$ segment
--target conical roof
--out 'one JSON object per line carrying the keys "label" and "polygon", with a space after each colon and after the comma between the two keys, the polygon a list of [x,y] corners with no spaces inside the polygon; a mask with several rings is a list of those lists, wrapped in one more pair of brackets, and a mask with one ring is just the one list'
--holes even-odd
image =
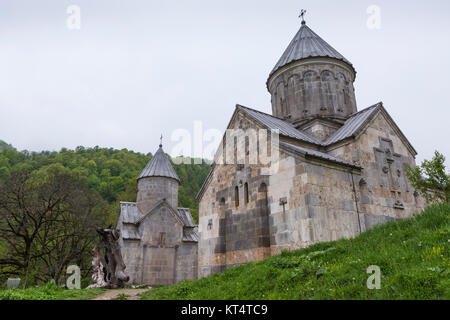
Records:
{"label": "conical roof", "polygon": [[143,170],[137,179],[149,177],[166,177],[174,179],[180,182],[180,180],[175,171],[172,165],[163,150],[162,145],[160,145],[158,150]]}
{"label": "conical roof", "polygon": [[349,61],[330,45],[307,26],[303,20],[301,27],[291,42],[274,68],[270,74],[271,75],[276,71],[286,65],[294,61],[314,57],[327,57],[337,59],[349,64],[354,71],[353,65]]}

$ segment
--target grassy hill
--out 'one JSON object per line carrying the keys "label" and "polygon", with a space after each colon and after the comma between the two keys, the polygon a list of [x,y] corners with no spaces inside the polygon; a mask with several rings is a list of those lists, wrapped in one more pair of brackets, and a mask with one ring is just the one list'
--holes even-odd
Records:
{"label": "grassy hill", "polygon": [[[450,237],[450,203],[428,207],[423,213],[412,218],[377,226],[353,239],[319,244],[296,251],[286,251],[281,254],[259,262],[243,265],[229,269],[222,273],[195,281],[188,281],[172,286],[155,288],[143,294],[142,299],[296,299],[450,299],[449,257]],[[372,265],[380,266],[382,275],[380,290],[368,290],[367,285],[367,268]]]}
{"label": "grassy hill", "polygon": [[99,295],[106,291],[103,289],[77,290],[68,290],[58,287],[56,284],[48,283],[38,287],[32,287],[25,289],[20,289],[0,290],[0,300],[89,300],[94,298]]}
{"label": "grassy hill", "polygon": [[[141,295],[142,299],[198,299],[202,300],[223,299],[239,300],[244,299],[415,299],[450,299],[449,259],[450,235],[450,203],[428,207],[423,213],[413,218],[378,226],[353,239],[319,244],[301,250],[286,252],[260,262],[252,263],[229,269],[222,273],[195,281],[186,281],[177,285],[155,288]],[[24,289],[0,290],[0,300],[75,300],[91,299],[105,290],[62,290],[51,284],[43,286]],[[369,290],[366,285],[369,275],[366,271],[369,265],[379,265],[382,274],[380,290]]]}

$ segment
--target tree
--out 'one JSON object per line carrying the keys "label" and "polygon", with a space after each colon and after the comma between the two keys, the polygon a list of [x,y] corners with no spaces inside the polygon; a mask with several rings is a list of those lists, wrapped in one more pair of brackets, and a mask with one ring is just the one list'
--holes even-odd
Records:
{"label": "tree", "polygon": [[406,174],[412,185],[419,194],[424,197],[427,203],[442,202],[450,202],[450,175],[446,172],[445,163],[445,157],[437,151],[435,151],[434,156],[431,161],[427,160],[423,161],[421,165],[413,168],[407,165]]}
{"label": "tree", "polygon": [[24,276],[24,286],[34,282],[46,282],[52,279],[59,282],[64,273],[65,268],[70,264],[74,263],[85,269],[89,269],[91,252],[96,240],[95,228],[104,224],[102,213],[102,201],[98,194],[91,192],[85,180],[80,178],[68,169],[59,164],[55,164],[33,171],[26,168],[16,169],[0,183],[0,239],[4,244],[4,253],[0,259],[1,272],[8,275]]}

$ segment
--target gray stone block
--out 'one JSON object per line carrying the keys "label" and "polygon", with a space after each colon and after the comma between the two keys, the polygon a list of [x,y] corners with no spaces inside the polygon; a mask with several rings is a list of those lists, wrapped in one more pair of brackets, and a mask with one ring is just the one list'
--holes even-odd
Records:
{"label": "gray stone block", "polygon": [[17,288],[19,287],[21,280],[20,278],[9,278],[7,281],[7,287],[8,289]]}

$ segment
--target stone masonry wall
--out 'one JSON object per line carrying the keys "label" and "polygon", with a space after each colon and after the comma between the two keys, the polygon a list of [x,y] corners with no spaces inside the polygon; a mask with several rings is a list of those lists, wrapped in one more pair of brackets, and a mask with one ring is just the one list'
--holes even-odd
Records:
{"label": "stone masonry wall", "polygon": [[[189,279],[193,280],[197,278],[198,270],[197,243],[193,242],[182,242],[183,230],[182,224],[172,215],[167,207],[163,206],[158,209],[140,225],[141,240],[127,240],[121,239],[121,250],[124,262],[126,266],[126,270],[130,277],[129,284],[162,285],[166,285],[175,283]],[[119,225],[126,229],[128,225],[122,225],[119,219]]]}
{"label": "stone masonry wall", "polygon": [[[270,240],[268,199],[267,195],[268,177],[261,175],[261,165],[249,165],[249,160],[247,155],[245,165],[234,164],[220,165],[216,166],[213,177],[199,204],[199,226],[200,238],[198,248],[198,260],[199,276],[206,276],[210,274],[220,272],[229,267],[270,257]],[[255,124],[241,114],[231,126],[238,129],[257,128]]]}
{"label": "stone masonry wall", "polygon": [[[372,120],[367,128],[357,140],[331,150],[330,154],[363,166],[363,170],[355,169],[289,152],[282,152],[277,172],[270,176],[261,176],[261,168],[257,165],[217,165],[212,178],[200,202],[199,278],[222,270],[238,264],[264,259],[271,255],[278,254],[284,249],[295,249],[305,247],[315,243],[353,237],[377,224],[409,216],[423,207],[423,201],[415,195],[404,174],[404,164],[414,165],[414,157],[381,113]],[[248,203],[243,203],[245,198],[245,184],[248,184],[249,198]],[[238,116],[234,125],[242,126],[243,122]],[[239,195],[239,207],[235,197],[236,187]],[[265,225],[268,217],[269,225]]]}
{"label": "stone masonry wall", "polygon": [[272,98],[272,114],[291,122],[296,125],[317,116],[344,119],[356,111],[356,99],[353,85],[354,75],[350,68],[342,63],[331,59],[322,58],[302,61],[295,63],[285,70],[278,72],[271,76],[268,82],[268,88]]}
{"label": "stone masonry wall", "polygon": [[173,179],[162,177],[149,177],[138,180],[138,185],[137,204],[138,208],[144,215],[148,212],[162,199],[166,199],[169,204],[174,208],[178,208],[178,182]]}
{"label": "stone masonry wall", "polygon": [[[266,193],[267,179],[259,174],[259,169],[249,166],[237,171],[234,165],[224,165],[216,169],[216,177],[212,187],[208,188],[200,203],[199,229],[200,233],[199,249],[199,275],[204,276],[221,271],[227,267],[262,259],[270,257],[270,242],[268,201]],[[239,205],[237,205],[235,193],[238,187]],[[246,189],[245,184],[248,184],[248,203],[245,195]]]}
{"label": "stone masonry wall", "polygon": [[415,193],[404,172],[405,165],[415,166],[415,158],[411,153],[387,120],[382,111],[379,111],[357,139],[334,149],[330,153],[343,159],[360,164],[364,169],[361,176],[355,178],[355,183],[358,194],[358,206],[361,217],[362,232],[376,224],[392,220],[409,217],[413,214],[423,209],[424,205],[423,199]]}
{"label": "stone masonry wall", "polygon": [[302,129],[304,131],[314,137],[320,141],[324,142],[325,141],[336,132],[339,128],[339,126],[335,125],[336,124],[332,125],[326,122],[323,122],[319,120],[320,121],[313,121],[313,123]]}
{"label": "stone masonry wall", "polygon": [[176,276],[175,283],[181,282],[185,280],[193,280],[197,279],[198,267],[197,268],[198,262],[197,250],[198,248],[197,243],[183,243],[176,249]]}
{"label": "stone masonry wall", "polygon": [[129,284],[139,284],[142,276],[140,269],[142,265],[142,249],[140,246],[140,240],[122,240],[121,249],[123,260],[126,266],[126,270],[125,270],[130,277]]}
{"label": "stone masonry wall", "polygon": [[[351,180],[351,174],[343,169],[312,162],[298,157],[284,156],[281,161],[280,172],[270,177],[270,186],[269,197],[273,200],[270,207],[270,228],[272,233],[271,244],[271,254],[278,254],[284,249],[295,249],[305,247],[315,243],[353,237],[359,233],[358,218],[356,211],[355,197]],[[284,207],[278,199],[286,199]]]}
{"label": "stone masonry wall", "polygon": [[182,237],[183,226],[170,212],[168,208],[163,206],[144,221],[140,226],[140,232],[142,235],[141,243],[143,243],[142,250],[143,250],[142,259],[143,264],[140,270],[143,272],[142,283],[149,285],[165,285],[175,283],[176,261],[176,247],[180,244]]}

